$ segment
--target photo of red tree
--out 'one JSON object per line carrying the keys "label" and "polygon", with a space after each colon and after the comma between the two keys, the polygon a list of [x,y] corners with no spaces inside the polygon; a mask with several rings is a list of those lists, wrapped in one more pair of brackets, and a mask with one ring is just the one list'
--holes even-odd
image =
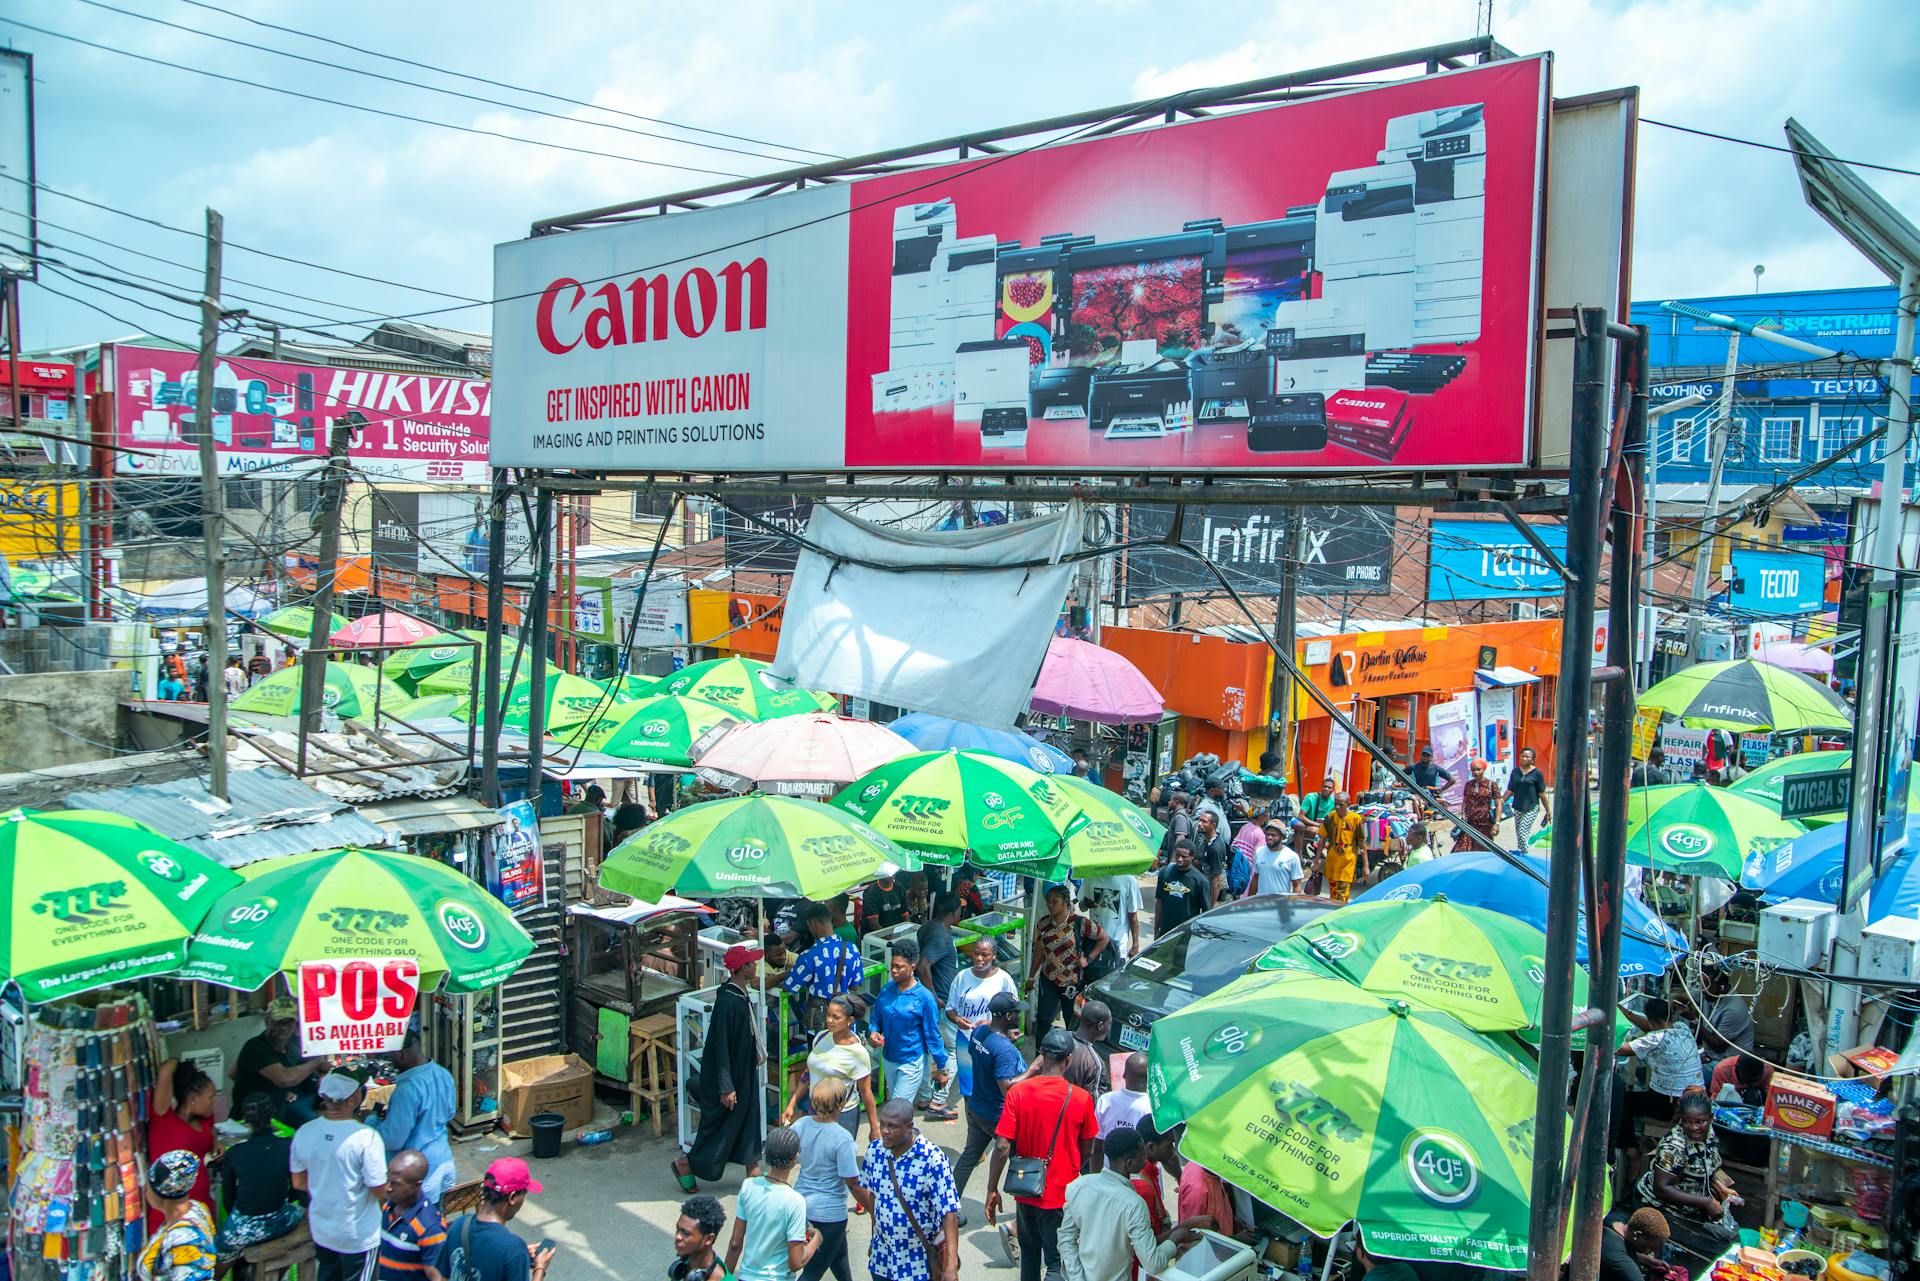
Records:
{"label": "photo of red tree", "polygon": [[1196,343],[1201,321],[1202,297],[1201,259],[1189,255],[1142,263],[1123,263],[1074,271],[1071,284],[1070,347],[1074,364],[1105,363],[1116,360],[1121,342],[1152,338],[1163,356],[1184,356]]}

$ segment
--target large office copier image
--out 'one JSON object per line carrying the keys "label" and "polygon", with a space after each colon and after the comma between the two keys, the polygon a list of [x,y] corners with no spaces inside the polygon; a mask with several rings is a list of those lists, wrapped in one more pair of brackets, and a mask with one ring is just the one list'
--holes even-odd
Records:
{"label": "large office copier image", "polygon": [[1029,246],[983,234],[961,237],[953,197],[895,208],[888,370],[871,378],[874,412],[908,412],[951,405],[955,422],[979,425],[982,450],[1024,448],[1031,432],[1088,431],[1105,440],[1154,439],[1194,429],[1243,428],[1251,453],[1317,452],[1331,443],[1390,460],[1413,425],[1418,397],[1435,395],[1461,375],[1469,358],[1457,348],[1481,337],[1486,131],[1479,103],[1392,117],[1372,165],[1330,173],[1318,202],[1286,209],[1280,218],[1233,225],[1202,217],[1160,235],[1111,243],[1064,231]]}

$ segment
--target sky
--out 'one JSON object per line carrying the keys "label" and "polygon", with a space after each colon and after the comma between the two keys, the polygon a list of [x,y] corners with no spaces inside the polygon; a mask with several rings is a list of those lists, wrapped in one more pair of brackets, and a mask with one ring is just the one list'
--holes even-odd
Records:
{"label": "sky", "polygon": [[[425,311],[490,296],[493,245],[524,235],[533,219],[676,191],[738,176],[1192,88],[1288,72],[1472,35],[1475,0],[1214,1],[1080,0],[1074,4],[960,0],[941,5],[739,0],[723,5],[330,0],[208,0],[292,31],[272,30],[184,0],[7,0],[0,39],[34,54],[39,180],[48,187],[195,233],[209,204],[224,214],[233,303],[294,324]],[[1493,34],[1516,53],[1554,51],[1557,96],[1638,84],[1643,117],[1778,145],[1793,115],[1841,156],[1920,171],[1920,48],[1902,0],[1843,0],[1813,9],[1792,0],[1599,3],[1594,0],[1494,0]],[[1642,125],[1633,270],[1636,299],[1750,291],[1758,263],[1769,291],[1882,283],[1874,269],[1804,206],[1787,155]],[[43,193],[43,253],[73,269],[148,274],[186,295],[195,292],[201,249],[195,237]],[[148,331],[188,340],[196,329],[189,307],[109,283],[43,274],[22,298],[23,345],[31,351]],[[605,158],[450,130],[274,92],[279,89],[627,158]],[[585,108],[354,53],[295,31],[612,109]],[[214,40],[206,32],[510,104],[470,101]],[[1867,173],[1885,197],[1920,222],[1920,177]],[[428,318],[458,328],[487,329],[487,309],[473,306]],[[359,274],[363,280],[249,252],[251,248]],[[110,47],[98,50],[22,28],[22,22]],[[17,207],[21,189],[0,182],[0,207]],[[209,79],[190,67],[271,87]]]}

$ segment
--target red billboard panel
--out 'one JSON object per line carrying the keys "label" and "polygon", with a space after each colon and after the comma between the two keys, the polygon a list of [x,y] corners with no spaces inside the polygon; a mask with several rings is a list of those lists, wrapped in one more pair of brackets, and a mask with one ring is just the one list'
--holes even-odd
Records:
{"label": "red billboard panel", "polygon": [[1278,472],[1518,468],[1530,466],[1549,61],[1540,56],[1101,139],[1064,144],[500,246],[496,261],[495,383],[504,405],[494,464],[646,470],[857,469]]}

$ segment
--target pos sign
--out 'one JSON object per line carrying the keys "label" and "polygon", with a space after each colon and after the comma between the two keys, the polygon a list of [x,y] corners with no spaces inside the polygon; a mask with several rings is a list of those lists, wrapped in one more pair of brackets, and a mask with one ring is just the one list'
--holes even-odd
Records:
{"label": "pos sign", "polygon": [[301,962],[298,975],[298,1018],[302,1047],[307,1056],[389,1053],[400,1049],[419,992],[419,967],[413,958],[375,958]]}

